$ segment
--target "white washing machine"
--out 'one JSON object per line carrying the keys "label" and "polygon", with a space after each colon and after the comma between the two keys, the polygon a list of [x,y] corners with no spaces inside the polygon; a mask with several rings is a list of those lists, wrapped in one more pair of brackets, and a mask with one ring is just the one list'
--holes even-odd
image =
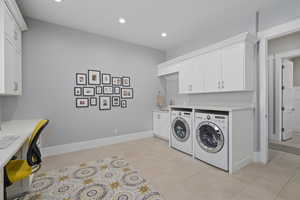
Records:
{"label": "white washing machine", "polygon": [[171,130],[170,137],[170,146],[185,153],[188,154],[192,155],[193,151],[192,134],[192,110],[186,109],[182,110],[172,110],[171,113],[171,125],[170,132]]}
{"label": "white washing machine", "polygon": [[228,124],[228,112],[222,112],[208,111],[210,112],[203,111],[195,112],[195,134],[194,155],[196,158],[201,160],[216,167],[220,168],[228,172],[229,166],[229,136],[228,131],[229,133]]}

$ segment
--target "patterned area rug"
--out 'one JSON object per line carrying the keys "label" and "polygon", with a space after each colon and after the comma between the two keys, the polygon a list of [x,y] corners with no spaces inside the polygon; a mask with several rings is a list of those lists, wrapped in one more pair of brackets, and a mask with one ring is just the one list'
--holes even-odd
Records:
{"label": "patterned area rug", "polygon": [[125,159],[116,156],[111,158],[89,162],[84,163],[76,166],[72,166],[50,171],[45,173],[37,173],[34,178],[31,188],[31,192],[24,197],[24,200],[159,200],[163,199],[159,193],[144,178],[139,175],[138,171],[133,169]]}

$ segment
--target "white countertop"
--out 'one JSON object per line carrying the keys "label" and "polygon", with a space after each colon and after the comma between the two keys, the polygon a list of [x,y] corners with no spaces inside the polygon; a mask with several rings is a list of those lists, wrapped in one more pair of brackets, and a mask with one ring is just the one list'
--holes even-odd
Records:
{"label": "white countertop", "polygon": [[193,109],[206,110],[223,111],[227,111],[229,112],[237,110],[252,110],[255,108],[251,105],[248,105],[232,106],[209,105],[201,105],[189,106],[177,105],[173,105],[169,107],[172,109],[173,108],[186,108]]}
{"label": "white countertop", "polygon": [[11,144],[8,148],[0,150],[0,168],[4,167],[7,163],[18,151],[31,135],[32,135],[33,131],[40,119],[35,119],[31,120],[20,120],[6,121],[2,122],[2,129],[0,132],[0,136],[9,135],[15,135],[19,136],[19,138]]}

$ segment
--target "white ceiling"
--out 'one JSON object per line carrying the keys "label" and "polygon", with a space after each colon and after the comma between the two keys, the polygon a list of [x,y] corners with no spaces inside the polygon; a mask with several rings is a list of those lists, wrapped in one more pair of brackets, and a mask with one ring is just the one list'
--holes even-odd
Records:
{"label": "white ceiling", "polygon": [[[249,21],[249,16],[254,19],[255,11],[277,4],[280,0],[64,0],[60,3],[55,3],[54,0],[18,0],[21,10],[25,16],[89,32],[107,36],[121,40],[130,42],[158,49],[165,50],[179,45],[186,41],[199,37],[202,31],[209,30],[223,23],[240,23],[242,20]],[[117,22],[119,17],[124,17],[128,22],[122,25]],[[161,32],[167,32],[169,37],[163,38],[160,36]]]}

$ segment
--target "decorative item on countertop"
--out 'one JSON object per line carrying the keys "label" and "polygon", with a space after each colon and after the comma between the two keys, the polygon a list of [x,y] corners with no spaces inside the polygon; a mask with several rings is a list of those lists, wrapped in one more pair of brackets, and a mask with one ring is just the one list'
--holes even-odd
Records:
{"label": "decorative item on countertop", "polygon": [[164,96],[161,95],[159,90],[157,97],[156,98],[156,103],[157,105],[160,109],[164,106],[165,102]]}

